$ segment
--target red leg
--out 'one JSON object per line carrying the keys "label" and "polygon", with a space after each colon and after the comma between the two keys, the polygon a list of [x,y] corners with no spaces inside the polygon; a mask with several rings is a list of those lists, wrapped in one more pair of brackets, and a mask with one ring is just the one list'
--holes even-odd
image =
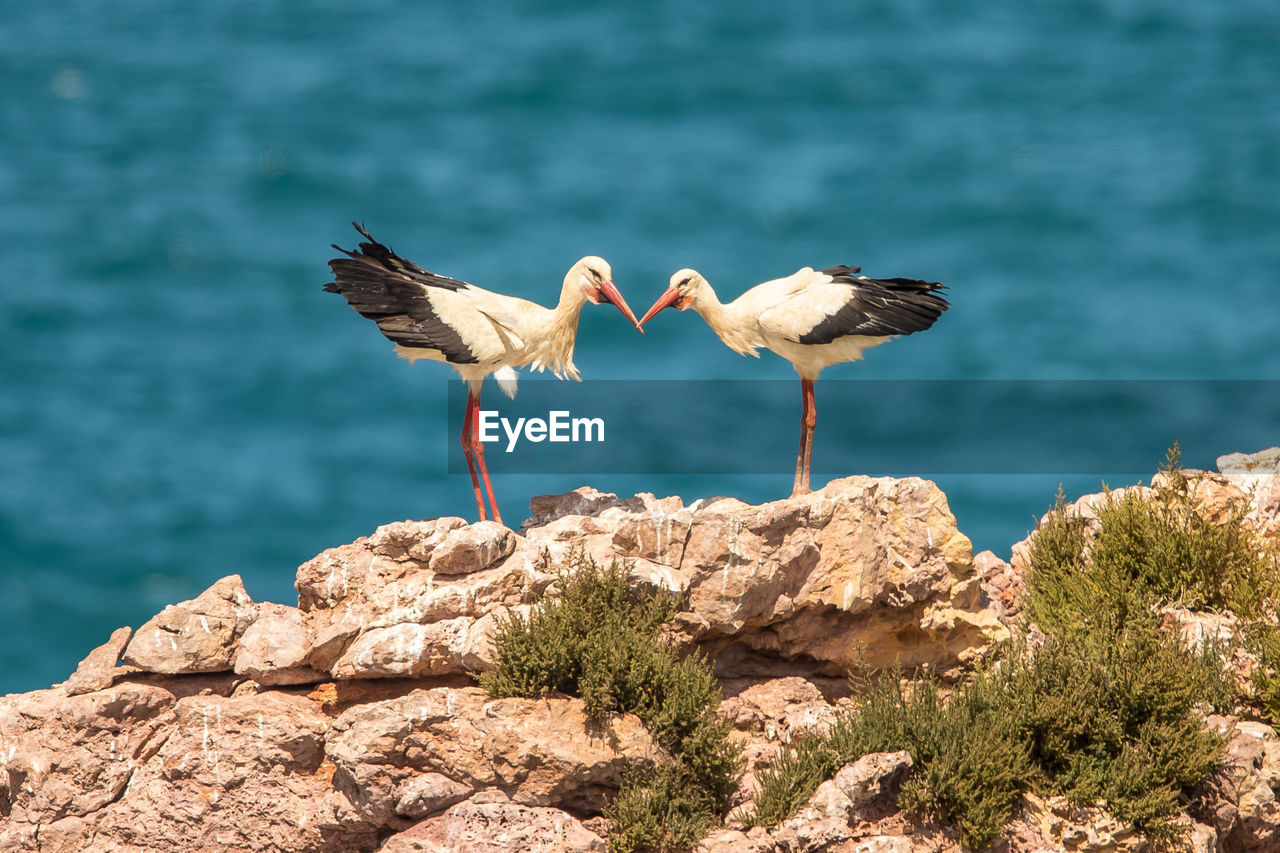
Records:
{"label": "red leg", "polygon": [[816,423],[816,408],[814,396],[814,381],[802,378],[803,413],[802,418],[802,432],[800,456],[798,463],[797,484],[792,494],[807,494],[810,490],[810,469],[814,430]]}
{"label": "red leg", "polygon": [[[473,440],[473,449],[492,511],[493,519],[501,525],[502,520],[497,506],[484,457],[483,446],[477,433]],[[475,402],[474,414],[478,430],[480,390],[476,390],[474,397]],[[481,498],[477,487],[477,500]]]}
{"label": "red leg", "polygon": [[486,520],[486,510],[480,490],[480,486],[473,456],[473,430],[472,432],[473,418],[478,411],[478,400],[469,390],[468,395],[462,430],[461,442],[464,455],[472,482],[480,520]]}
{"label": "red leg", "polygon": [[803,487],[807,493],[810,489],[811,456],[813,447],[816,421],[815,380],[807,380],[803,382],[807,397],[807,418],[806,423],[807,435],[804,462]]}
{"label": "red leg", "polygon": [[809,447],[809,430],[805,426],[809,413],[809,398],[804,391],[804,379],[800,379],[800,386],[800,451],[796,453],[796,475],[791,484],[791,498],[804,493],[804,489],[800,488],[804,473],[804,453]]}

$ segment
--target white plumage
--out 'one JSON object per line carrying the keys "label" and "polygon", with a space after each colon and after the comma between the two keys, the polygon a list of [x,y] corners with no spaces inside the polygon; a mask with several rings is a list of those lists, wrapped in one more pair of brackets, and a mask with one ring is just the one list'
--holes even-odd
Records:
{"label": "white plumage", "polygon": [[758,349],[769,349],[791,362],[802,380],[803,418],[793,495],[808,492],[813,429],[817,419],[812,384],[827,365],[861,359],[863,351],[898,336],[928,329],[949,306],[936,292],[945,287],[938,283],[903,278],[873,279],[859,275],[859,267],[837,266],[821,270],[805,267],[788,276],[754,286],[728,304],[721,303],[705,278],[695,270],[683,269],[672,275],[668,288],[641,319],[641,326],[666,307],[693,308],[727,346],[740,354],[758,357]]}
{"label": "white plumage", "polygon": [[518,384],[518,373],[514,368],[504,365],[494,372],[493,376],[499,388],[504,395],[511,399],[516,396]]}
{"label": "white plumage", "polygon": [[400,257],[358,225],[354,226],[366,240],[352,251],[333,246],[345,255],[329,262],[335,279],[324,289],[341,294],[360,315],[375,321],[384,335],[396,344],[395,353],[411,361],[425,359],[448,363],[469,385],[462,441],[481,520],[487,517],[476,468],[478,462],[495,520],[501,522],[483,456],[483,445],[472,436],[483,380],[492,373],[501,390],[511,398],[516,394],[518,367],[550,371],[560,379],[581,379],[572,359],[579,316],[584,303],[614,304],[638,330],[640,326],[612,280],[611,268],[602,258],[587,255],[572,266],[564,278],[557,306],[549,309],[525,299],[504,295],[429,271]]}

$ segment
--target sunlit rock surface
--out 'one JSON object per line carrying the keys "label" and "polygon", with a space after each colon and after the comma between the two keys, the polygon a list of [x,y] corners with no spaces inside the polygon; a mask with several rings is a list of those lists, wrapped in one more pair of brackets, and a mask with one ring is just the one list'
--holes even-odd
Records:
{"label": "sunlit rock surface", "polygon": [[[501,617],[529,612],[573,552],[625,566],[637,587],[667,587],[685,596],[675,633],[709,654],[726,689],[721,712],[744,747],[745,777],[726,825],[704,840],[703,851],[960,850],[953,831],[911,824],[896,808],[896,792],[912,763],[905,753],[864,756],[822,786],[796,816],[767,832],[739,820],[754,795],[756,774],[795,736],[826,729],[851,701],[846,676],[894,666],[957,676],[1007,636],[1024,594],[1025,542],[1006,561],[991,553],[975,556],[936,486],[926,480],[850,477],[803,497],[754,506],[725,496],[692,502],[643,494],[626,499],[588,489],[535,499],[521,531],[452,517],[386,524],[358,541],[326,550],[297,569],[298,606],[253,602],[233,574],[192,600],[167,607],[135,632],[117,630],[62,686],[0,698],[0,849],[19,851],[235,851],[604,850],[608,828],[599,816],[630,763],[654,758],[657,750],[637,718],[622,714],[591,725],[576,698],[490,699],[472,678],[493,664],[493,638]],[[1261,723],[1219,718],[1231,741],[1232,768],[1204,798],[1212,818],[1190,828],[1191,850],[1266,850],[1275,845],[1280,752],[1274,733]],[[1127,850],[1141,839],[1106,816],[1069,812],[1056,801],[1029,799],[1005,842],[1007,850]],[[1202,487],[1206,507],[1250,501],[1251,523],[1266,532],[1278,529],[1277,454],[1236,458]],[[1190,642],[1225,629],[1170,611]],[[1097,496],[1076,501],[1075,510],[1088,517]]]}

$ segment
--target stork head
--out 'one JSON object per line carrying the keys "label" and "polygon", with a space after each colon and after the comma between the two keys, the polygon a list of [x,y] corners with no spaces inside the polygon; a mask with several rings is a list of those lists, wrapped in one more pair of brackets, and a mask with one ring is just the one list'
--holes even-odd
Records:
{"label": "stork head", "polygon": [[684,310],[696,304],[699,294],[708,284],[704,277],[695,270],[686,268],[678,271],[671,276],[668,288],[649,309],[640,321],[641,326],[662,310],[673,305],[679,310]]}
{"label": "stork head", "polygon": [[603,259],[596,256],[588,256],[583,258],[572,267],[566,280],[566,288],[577,288],[591,304],[613,304],[638,330],[643,331],[630,308],[612,280],[611,266]]}

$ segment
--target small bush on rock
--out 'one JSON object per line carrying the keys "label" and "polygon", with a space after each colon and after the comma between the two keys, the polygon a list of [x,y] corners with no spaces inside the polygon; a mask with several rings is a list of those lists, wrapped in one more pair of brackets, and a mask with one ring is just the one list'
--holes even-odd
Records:
{"label": "small bush on rock", "polygon": [[582,697],[589,717],[597,721],[609,713],[635,713],[665,753],[658,765],[633,771],[606,812],[611,824],[610,848],[619,852],[678,849],[695,843],[722,814],[741,777],[740,750],[728,737],[729,725],[715,718],[723,695],[708,663],[700,654],[682,655],[664,639],[664,627],[679,609],[678,597],[661,590],[642,595],[629,589],[627,573],[616,563],[605,569],[578,552],[571,556],[558,579],[559,596],[542,599],[527,618],[517,615],[501,620],[495,636],[495,668],[480,677],[481,684],[492,696],[538,696],[554,691]]}
{"label": "small bush on rock", "polygon": [[723,806],[723,801],[709,794],[679,761],[668,761],[651,767],[639,769],[630,774],[606,812],[610,824],[609,849],[615,853],[640,853],[644,851],[670,851],[691,849],[708,832]]}
{"label": "small bush on rock", "polygon": [[1010,716],[1016,721],[1019,739],[1026,744],[1036,775],[1036,787],[1046,793],[1059,794],[1080,805],[1092,805],[1103,799],[1113,815],[1131,822],[1155,840],[1173,836],[1180,792],[1205,779],[1218,759],[1222,740],[1204,727],[1194,709],[1215,682],[1218,661],[1189,653],[1177,639],[1146,627],[1130,629],[1121,636],[1065,639],[1051,636],[1034,655],[1009,659],[1005,681]]}
{"label": "small bush on rock", "polygon": [[[843,764],[842,758],[855,758],[862,754],[861,742],[853,741],[837,744],[829,737],[806,733],[797,737],[781,751],[771,765],[757,774],[758,788],[752,810],[743,816],[744,823],[753,826],[774,826],[792,815],[807,802],[822,782],[833,777]],[[847,717],[842,723],[849,729]]]}
{"label": "small bush on rock", "polygon": [[1148,496],[1133,488],[1118,496],[1108,491],[1097,511],[1098,528],[1095,540],[1087,544],[1083,520],[1068,513],[1060,490],[1055,508],[1032,540],[1029,615],[1047,635],[1096,624],[1098,615],[1091,610],[1099,601],[1107,605],[1106,616],[1121,618],[1154,602],[1177,604],[1192,609],[1232,609],[1243,618],[1255,618],[1280,589],[1274,561],[1245,521],[1248,509],[1243,503],[1225,510],[1225,517],[1211,518],[1196,504],[1197,479],[1182,472],[1178,445],[1173,446]]}
{"label": "small bush on rock", "polygon": [[797,739],[760,778],[751,823],[772,826],[795,812],[840,767],[866,753],[904,749],[911,753],[915,766],[898,799],[903,809],[955,821],[967,846],[979,849],[995,838],[1027,789],[1062,795],[1082,806],[1104,801],[1115,816],[1129,821],[1158,843],[1175,837],[1182,793],[1207,777],[1220,757],[1223,741],[1204,727],[1196,709],[1229,707],[1234,699],[1231,679],[1214,644],[1195,654],[1161,626],[1160,605],[1232,606],[1253,620],[1250,646],[1264,663],[1254,687],[1266,712],[1280,716],[1280,632],[1259,618],[1274,609],[1276,569],[1244,523],[1243,507],[1212,523],[1197,509],[1192,482],[1179,471],[1176,446],[1167,459],[1164,474],[1148,496],[1134,490],[1104,498],[1095,532],[1067,510],[1062,493],[1031,541],[1026,614],[1046,636],[1040,649],[1014,648],[945,699],[936,682],[920,677],[903,686],[899,673],[882,676],[828,734]]}
{"label": "small bush on rock", "polygon": [[748,823],[773,826],[793,813],[839,768],[867,753],[908,750],[916,766],[900,793],[899,804],[907,811],[955,822],[967,846],[980,850],[1016,812],[1023,791],[1037,789],[1087,806],[1104,799],[1115,816],[1131,821],[1155,840],[1173,836],[1181,791],[1206,778],[1220,754],[1221,740],[1203,727],[1192,709],[1210,678],[1206,662],[1165,636],[1138,633],[1113,647],[1101,642],[1084,646],[1051,638],[1033,655],[1018,651],[944,697],[936,683],[924,677],[901,685],[897,674],[882,676],[853,712],[843,716],[827,735],[798,738],[759,778],[759,790]]}
{"label": "small bush on rock", "polygon": [[1273,621],[1257,619],[1245,627],[1245,647],[1259,662],[1251,675],[1252,697],[1262,714],[1275,726],[1280,724],[1280,630]]}
{"label": "small bush on rock", "polygon": [[967,845],[976,848],[989,843],[1012,815],[1032,773],[1027,751],[1010,716],[1002,675],[994,671],[980,673],[971,684],[957,688],[949,700],[943,697],[935,681],[925,678],[903,686],[898,673],[886,673],[876,680],[855,711],[840,718],[827,735],[802,737],[785,750],[773,766],[761,772],[754,811],[746,817],[749,824],[774,825],[795,812],[825,779],[831,778],[839,768],[870,752],[910,751],[916,768],[904,784],[898,801],[903,808],[914,813],[935,815],[956,822]]}
{"label": "small bush on rock", "polygon": [[576,553],[558,577],[559,597],[541,599],[528,618],[518,615],[500,619],[495,639],[496,658],[494,668],[480,677],[481,685],[492,696],[538,696],[552,691],[583,697],[588,715],[597,720],[607,711],[628,710],[641,681],[630,677],[631,668],[653,663],[645,648],[656,645],[663,625],[677,612],[676,597],[659,591],[643,596],[629,591],[625,572],[615,564],[605,570]]}
{"label": "small bush on rock", "polygon": [[1097,535],[1089,542],[1082,520],[1067,512],[1060,490],[1056,505],[1031,541],[1028,616],[1048,637],[1034,657],[1011,661],[1010,684],[1043,788],[1085,806],[1104,799],[1111,813],[1134,824],[1155,840],[1175,835],[1180,793],[1207,777],[1222,751],[1221,738],[1203,728],[1195,708],[1230,706],[1230,680],[1215,644],[1195,654],[1175,634],[1161,629],[1159,607],[1173,603],[1194,607],[1238,605],[1252,609],[1256,593],[1267,581],[1263,554],[1244,522],[1243,506],[1215,522],[1203,515],[1194,498],[1195,481],[1182,473],[1176,444],[1149,495],[1130,489],[1120,496],[1108,492],[1097,510]]}

